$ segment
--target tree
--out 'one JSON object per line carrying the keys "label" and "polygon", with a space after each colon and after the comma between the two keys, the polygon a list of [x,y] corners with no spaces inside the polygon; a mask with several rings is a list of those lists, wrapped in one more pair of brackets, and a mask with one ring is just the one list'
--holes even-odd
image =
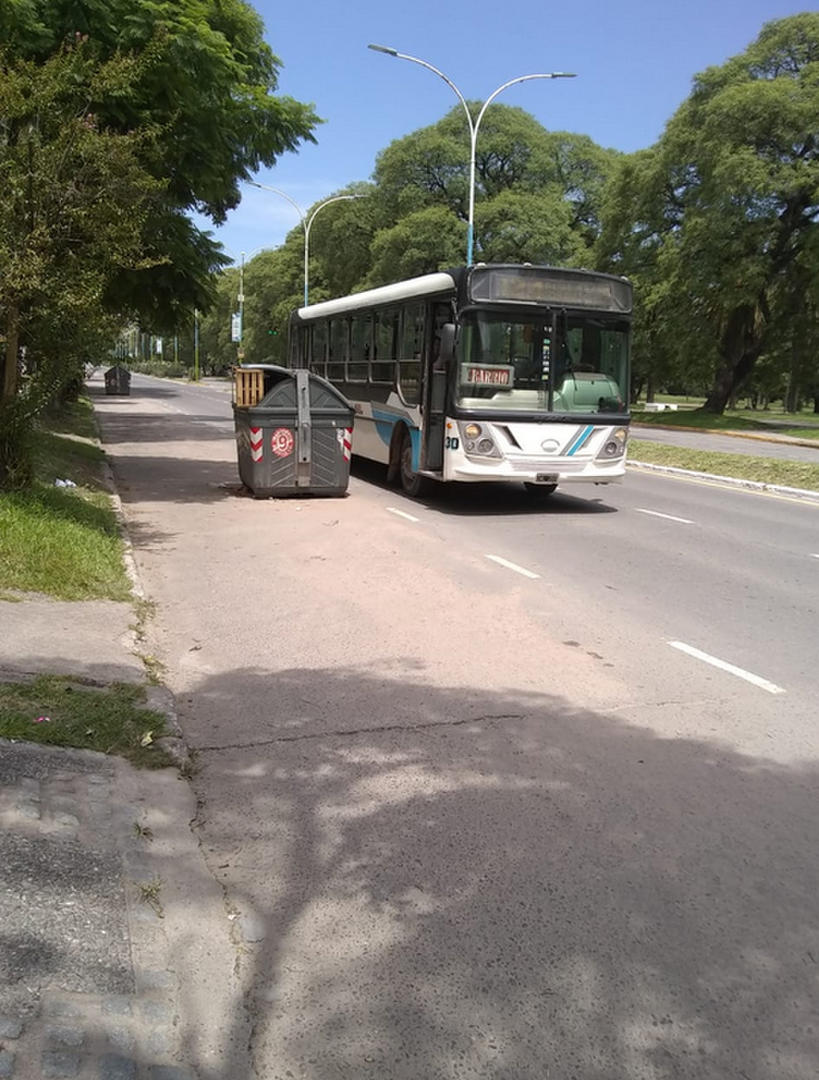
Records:
{"label": "tree", "polygon": [[[82,43],[64,48],[42,64],[0,56],[0,326],[5,341],[0,402],[0,486],[25,485],[31,473],[24,442],[32,419],[79,368],[100,335],[113,330],[102,301],[111,276],[124,267],[137,268],[143,265],[142,229],[163,192],[161,183],[148,175],[139,162],[153,133],[116,134],[104,129],[88,103],[129,84],[139,66],[118,57],[101,65],[93,61]],[[25,379],[21,382],[21,348],[25,349]]]}
{"label": "tree", "polygon": [[428,273],[464,262],[464,231],[457,218],[444,206],[429,206],[402,217],[397,224],[376,234],[371,247],[372,267],[365,284],[372,287]]}
{"label": "tree", "polygon": [[[569,251],[574,260],[584,248],[590,260],[589,246],[599,229],[600,202],[606,179],[618,155],[601,148],[586,136],[547,132],[532,116],[520,108],[493,104],[486,111],[478,135],[475,160],[476,244],[479,259],[495,258],[494,251],[506,250],[523,261],[539,261],[544,251]],[[452,219],[461,222],[465,249],[469,194],[469,132],[461,106],[457,106],[437,123],[393,142],[378,156],[375,172],[378,193],[391,224],[397,226],[410,215],[430,207],[445,207]],[[527,204],[537,215],[548,214],[548,220],[528,223],[524,214],[515,212],[502,230],[503,211],[523,210],[527,199],[542,200]],[[555,232],[567,227],[578,235],[582,243],[565,241],[555,244]],[[445,261],[443,244],[439,256],[431,260],[439,264]],[[481,104],[469,103],[473,116],[477,116]],[[492,230],[492,236],[483,234],[483,222]],[[500,198],[494,212],[488,208]]]}
{"label": "tree", "polygon": [[[211,235],[193,225],[187,214],[195,209],[218,224],[239,200],[239,182],[311,136],[317,118],[310,107],[275,94],[279,62],[263,40],[260,18],[244,0],[9,0],[0,7],[0,178],[0,222],[6,230],[0,241],[0,320],[5,331],[0,424],[0,483],[25,483],[24,433],[46,398],[76,373],[86,344],[102,326],[114,337],[116,323],[141,322],[153,331],[171,332],[213,301],[216,270],[227,261]],[[24,354],[26,380],[18,381]]]}
{"label": "tree", "polygon": [[100,62],[120,54],[150,57],[131,83],[95,102],[95,111],[106,129],[122,133],[151,127],[157,136],[141,158],[142,167],[166,185],[164,199],[153,207],[150,234],[152,249],[147,264],[112,281],[108,294],[110,301],[133,310],[155,329],[170,329],[182,318],[189,318],[192,307],[206,308],[211,300],[212,272],[226,261],[214,239],[188,221],[187,212],[196,211],[219,225],[240,201],[239,185],[262,165],[271,166],[283,152],[295,150],[303,140],[313,141],[312,131],[318,121],[311,107],[275,94],[280,62],[264,41],[262,19],[245,0],[19,0],[11,7],[7,4],[0,19],[0,36],[10,53],[42,63],[78,32],[87,42],[88,51]]}
{"label": "tree", "polygon": [[785,304],[793,311],[806,309],[819,270],[815,241],[819,205],[819,15],[810,12],[767,24],[746,52],[697,76],[691,96],[679,109],[651,154],[639,160],[639,183],[629,192],[625,189],[635,164],[624,163],[613,186],[619,211],[604,232],[602,249],[611,264],[627,271],[640,261],[673,286],[666,292],[667,312],[676,311],[676,324],[690,352],[715,347],[716,361],[705,409],[719,414],[751,375]]}

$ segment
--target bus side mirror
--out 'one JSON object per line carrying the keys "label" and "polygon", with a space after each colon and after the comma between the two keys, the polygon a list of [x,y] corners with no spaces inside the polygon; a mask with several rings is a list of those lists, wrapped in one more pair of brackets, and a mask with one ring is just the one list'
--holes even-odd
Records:
{"label": "bus side mirror", "polygon": [[454,357],[456,340],[456,327],[454,323],[446,323],[441,326],[439,353],[439,360],[448,367]]}

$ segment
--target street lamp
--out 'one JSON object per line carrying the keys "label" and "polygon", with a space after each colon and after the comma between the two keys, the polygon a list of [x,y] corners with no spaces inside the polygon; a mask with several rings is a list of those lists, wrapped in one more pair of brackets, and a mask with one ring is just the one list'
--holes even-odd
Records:
{"label": "street lamp", "polygon": [[469,198],[467,243],[467,265],[472,265],[474,240],[474,213],[475,191],[476,149],[478,130],[488,105],[504,90],[513,85],[535,79],[571,78],[576,77],[575,73],[557,72],[528,74],[509,80],[496,89],[484,102],[476,120],[474,121],[464,96],[454,83],[441,71],[426,61],[410,55],[404,54],[393,48],[375,44],[369,44],[368,49],[415,63],[431,71],[442,79],[455,93],[462,105],[466,114],[470,132],[471,145],[470,151]]}
{"label": "street lamp", "polygon": [[296,210],[299,215],[304,232],[304,307],[308,306],[309,298],[309,235],[312,224],[319,211],[334,202],[364,197],[363,193],[357,194],[338,195],[325,200],[316,207],[308,218],[305,211],[285,192],[275,187],[262,184],[251,179],[248,183],[256,187],[279,195],[286,199]]}
{"label": "street lamp", "polygon": [[[244,302],[245,298],[244,289],[244,268],[247,255],[246,251],[241,251],[240,256],[238,303],[238,311],[239,319],[238,332],[237,355],[240,365],[244,357],[243,341],[244,331]],[[253,250],[250,254],[250,260],[259,252],[264,249],[260,247]]]}

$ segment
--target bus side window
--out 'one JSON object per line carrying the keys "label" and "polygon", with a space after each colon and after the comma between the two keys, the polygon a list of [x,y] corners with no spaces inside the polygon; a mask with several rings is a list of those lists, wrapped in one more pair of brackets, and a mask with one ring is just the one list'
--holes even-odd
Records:
{"label": "bus side window", "polygon": [[371,382],[380,384],[393,385],[395,378],[395,342],[398,320],[398,311],[393,309],[379,311],[375,313],[373,360],[371,366]]}
{"label": "bus side window", "polygon": [[368,314],[354,315],[351,321],[350,354],[347,372],[347,379],[351,382],[366,382],[369,378],[369,364],[371,349],[371,338],[372,320]]}
{"label": "bus side window", "polygon": [[326,376],[326,356],[328,329],[327,323],[323,321],[314,324],[312,332],[312,348],[310,352],[311,361],[310,366],[311,370],[322,377]]}
{"label": "bus side window", "polygon": [[345,366],[347,350],[348,320],[343,317],[336,317],[331,320],[329,328],[327,378],[332,381],[341,383],[345,380]]}
{"label": "bus side window", "polygon": [[400,392],[407,404],[419,404],[421,399],[421,366],[424,349],[425,309],[423,303],[412,303],[403,308],[399,354],[399,382]]}

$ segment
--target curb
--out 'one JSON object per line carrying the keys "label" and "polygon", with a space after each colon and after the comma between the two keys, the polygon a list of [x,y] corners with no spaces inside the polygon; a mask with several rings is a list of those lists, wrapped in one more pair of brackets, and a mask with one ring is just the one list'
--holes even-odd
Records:
{"label": "curb", "polygon": [[807,440],[785,435],[779,436],[773,433],[748,432],[744,431],[701,428],[660,424],[642,424],[638,422],[631,425],[632,430],[638,429],[642,431],[663,430],[687,433],[719,435],[736,438],[743,438],[776,444],[797,446],[814,449],[819,453],[819,440]]}
{"label": "curb", "polygon": [[814,491],[750,480],[713,474],[669,466],[659,465],[632,460],[627,460],[627,466],[642,470],[664,474],[718,482],[752,491],[786,495],[792,497],[819,504],[819,491]]}
{"label": "curb", "polygon": [[[158,738],[155,742],[170,755],[183,775],[188,775],[193,766],[193,758],[180,726],[174,696],[168,688],[160,684],[147,684],[146,689],[147,706],[165,716],[169,734]],[[141,601],[146,601],[147,597],[139,573],[127,524],[113,471],[108,460],[102,441],[98,437],[97,442],[104,455],[103,469],[106,484],[109,490],[118,530],[123,543],[123,562],[134,596]],[[135,647],[135,656],[141,658]]]}

